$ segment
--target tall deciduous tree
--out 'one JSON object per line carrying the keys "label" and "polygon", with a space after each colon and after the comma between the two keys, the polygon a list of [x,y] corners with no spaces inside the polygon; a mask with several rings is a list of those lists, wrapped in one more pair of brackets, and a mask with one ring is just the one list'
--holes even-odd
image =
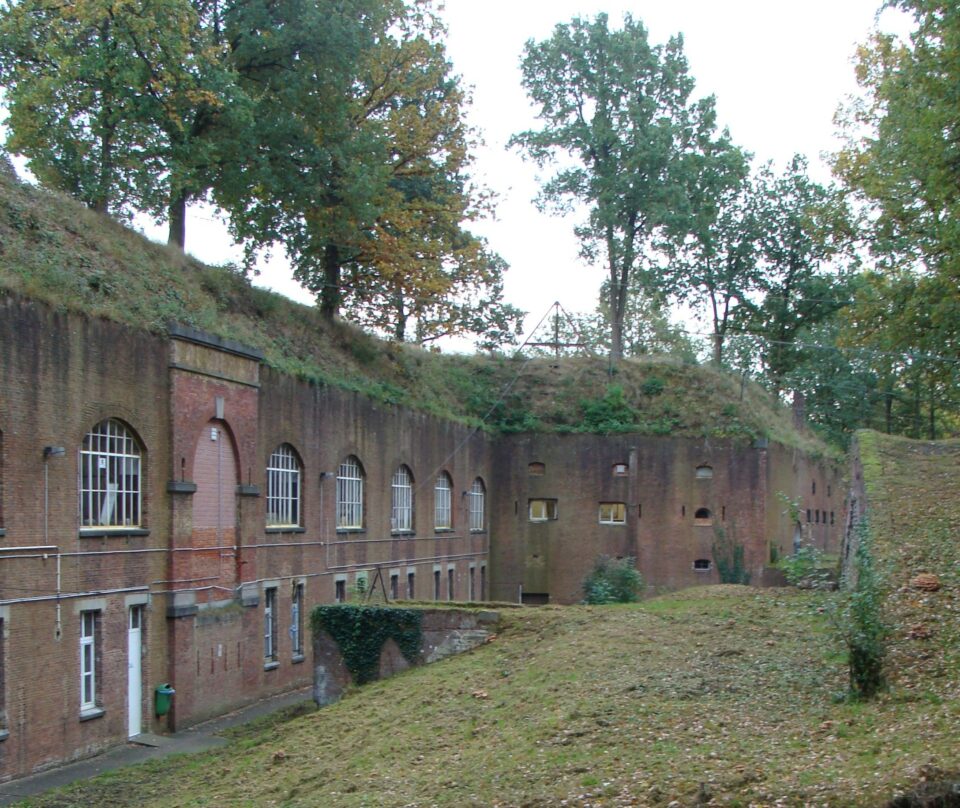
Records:
{"label": "tall deciduous tree", "polygon": [[868,277],[849,316],[848,340],[887,358],[882,372],[887,429],[932,437],[938,434],[938,423],[955,423],[960,372],[960,259],[960,106],[957,89],[960,84],[960,6],[945,0],[888,0],[886,5],[911,14],[916,26],[906,41],[880,32],[858,50],[857,78],[863,92],[837,116],[847,143],[835,159],[835,172],[873,211],[865,234],[878,271]]}
{"label": "tall deciduous tree", "polygon": [[703,216],[690,235],[675,252],[667,270],[670,289],[679,300],[695,304],[699,315],[706,318],[711,325],[712,361],[717,366],[723,365],[725,344],[729,332],[751,307],[751,295],[761,290],[763,277],[759,257],[762,225],[755,185],[745,176],[742,181],[725,189],[717,198],[715,214]]}
{"label": "tall deciduous tree", "polygon": [[[289,18],[287,7],[255,0],[228,20],[242,62],[264,65],[243,86],[254,100],[258,159],[254,169],[229,176],[216,198],[231,213],[234,231],[253,252],[279,242],[285,246],[298,279],[317,294],[323,314],[334,318],[343,308],[348,316],[400,339],[429,340],[448,333],[481,330],[498,316],[516,321],[519,313],[502,305],[500,289],[504,266],[467,227],[486,210],[486,196],[471,183],[468,172],[473,136],[462,119],[466,97],[444,53],[444,30],[427,1],[411,5],[355,0],[350,14],[339,4],[318,15],[310,8]],[[331,60],[331,50],[343,52],[342,58]],[[318,26],[317,38],[304,33]]]}
{"label": "tall deciduous tree", "polygon": [[763,337],[766,345],[761,355],[766,383],[778,396],[788,372],[803,359],[802,347],[796,345],[799,334],[831,316],[850,301],[849,291],[833,262],[850,241],[850,215],[838,191],[818,184],[808,177],[806,159],[797,155],[779,177],[768,163],[758,174],[758,211],[761,227],[757,254],[762,266],[761,286],[763,299],[742,321],[744,328]]}
{"label": "tall deciduous tree", "polygon": [[[50,0],[19,0],[0,12],[0,83],[4,87],[10,112],[8,149],[26,155],[30,169],[46,184],[72,194],[98,211],[119,213],[147,212],[170,221],[170,242],[183,247],[185,206],[189,199],[203,196],[209,186],[207,167],[215,160],[216,142],[210,133],[224,116],[237,116],[243,109],[223,43],[217,40],[214,5],[186,0],[91,0],[81,3],[57,3]],[[224,124],[221,133],[234,128]]]}
{"label": "tall deciduous tree", "polygon": [[[564,164],[542,188],[541,203],[565,211],[577,203],[588,207],[588,220],[577,229],[582,255],[590,261],[602,257],[606,265],[611,319],[611,357],[617,359],[624,353],[624,322],[633,279],[638,275],[641,288],[652,290],[659,284],[650,256],[656,238],[681,238],[693,228],[699,206],[712,204],[712,196],[704,190],[719,191],[731,173],[717,169],[718,164],[740,160],[726,133],[717,135],[713,97],[692,101],[694,82],[689,74],[681,37],[675,37],[662,46],[651,45],[643,23],[627,15],[621,30],[611,30],[605,13],[592,20],[574,19],[571,23],[557,26],[549,40],[527,43],[522,66],[524,86],[538,110],[543,127],[516,135],[513,140],[542,167],[564,153],[573,159],[573,165]],[[710,176],[720,184],[711,190]]]}

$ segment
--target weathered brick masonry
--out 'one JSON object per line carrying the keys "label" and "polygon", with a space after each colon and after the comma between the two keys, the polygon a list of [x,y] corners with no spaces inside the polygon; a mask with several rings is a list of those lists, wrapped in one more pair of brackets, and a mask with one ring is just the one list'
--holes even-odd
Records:
{"label": "weathered brick masonry", "polygon": [[[634,556],[651,591],[719,580],[710,550],[719,527],[743,545],[755,583],[768,582],[771,546],[788,553],[798,533],[831,550],[842,526],[840,481],[833,470],[785,447],[630,436],[488,436],[454,423],[285,376],[263,365],[256,351],[181,328],[161,337],[5,296],[0,307],[0,779],[12,778],[122,742],[132,733],[180,728],[270,694],[311,683],[307,613],[314,604],[331,602],[361,581],[421,599],[495,599],[569,603],[581,598],[580,582],[598,554]],[[280,446],[298,462],[295,523],[267,525],[268,463]],[[86,435],[106,422],[123,431],[139,451],[138,464],[110,477],[108,459],[80,451]],[[362,468],[362,526],[337,528],[337,469],[350,457]],[[398,530],[392,510],[395,472],[406,466],[412,499],[411,528]],[[140,507],[118,524],[103,524],[131,485],[139,490]],[[169,715],[155,716],[154,689],[169,682],[176,691]],[[450,521],[436,515],[440,474],[449,483]],[[94,505],[80,506],[82,486],[99,486]],[[482,490],[482,516],[471,525],[469,507]]]}

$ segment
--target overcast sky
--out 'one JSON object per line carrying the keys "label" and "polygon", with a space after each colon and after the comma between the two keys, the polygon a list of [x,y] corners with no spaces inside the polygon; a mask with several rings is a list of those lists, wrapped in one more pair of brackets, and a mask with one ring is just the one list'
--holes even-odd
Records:
{"label": "overcast sky", "polygon": [[[875,24],[880,0],[641,0],[630,3],[596,0],[481,0],[447,0],[444,15],[449,28],[448,52],[456,71],[474,91],[469,120],[482,134],[486,144],[477,154],[473,173],[499,196],[496,219],[475,227],[508,262],[505,290],[508,301],[529,312],[528,325],[533,325],[556,299],[571,312],[593,310],[604,269],[581,262],[572,232],[576,217],[560,218],[538,213],[532,201],[538,189],[536,168],[505,148],[511,134],[537,125],[520,83],[519,63],[525,41],[546,39],[555,25],[577,16],[591,17],[605,10],[616,25],[627,11],[647,25],[652,43],[661,43],[674,34],[682,32],[696,95],[715,94],[720,125],[729,128],[734,141],[761,161],[771,159],[782,165],[796,152],[809,156],[816,179],[829,180],[829,172],[821,156],[835,149],[833,116],[842,98],[856,89],[852,61],[857,43],[864,42]],[[221,263],[238,257],[209,211],[196,211],[187,228],[187,249],[206,262]],[[283,261],[274,260],[255,281],[308,303],[313,299],[293,282]],[[881,21],[886,28],[899,23],[889,11]],[[150,234],[161,239],[165,231],[160,227]]]}

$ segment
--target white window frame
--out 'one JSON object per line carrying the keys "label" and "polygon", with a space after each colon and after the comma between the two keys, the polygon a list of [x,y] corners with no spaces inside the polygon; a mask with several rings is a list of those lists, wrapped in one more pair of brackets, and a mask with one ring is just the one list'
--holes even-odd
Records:
{"label": "white window frame", "polygon": [[550,498],[539,498],[535,499],[530,499],[528,504],[529,516],[529,521],[534,522],[540,522],[553,521],[558,519],[558,503],[556,499]]}
{"label": "white window frame", "polygon": [[486,490],[482,479],[478,477],[474,480],[468,493],[468,504],[469,526],[470,532],[481,532],[485,530],[485,496]]}
{"label": "white window frame", "polygon": [[266,663],[277,662],[277,587],[264,587],[264,659]]}
{"label": "white window frame", "polygon": [[449,530],[453,528],[452,509],[452,481],[450,475],[445,472],[439,472],[435,484],[435,530]]}
{"label": "white window frame", "polygon": [[363,529],[363,493],[364,477],[363,470],[358,459],[351,455],[338,466],[336,492],[336,529]]}
{"label": "white window frame", "polygon": [[622,502],[599,502],[599,524],[620,525],[625,524],[626,520],[626,504]]}
{"label": "white window frame", "polygon": [[413,478],[409,468],[405,465],[400,465],[395,472],[392,479],[391,494],[391,531],[395,533],[413,533]]}
{"label": "white window frame", "polygon": [[99,610],[87,610],[80,612],[80,704],[81,714],[98,711],[97,696],[97,641]]}
{"label": "white window frame", "polygon": [[84,437],[80,450],[78,487],[79,491],[79,520],[82,528],[138,528],[142,521],[142,452],[141,447],[128,428],[117,419],[105,419],[93,427]]}
{"label": "white window frame", "polygon": [[303,657],[303,610],[305,585],[301,582],[295,581],[292,586],[291,607],[291,623],[289,632],[291,639],[292,655],[295,660]]}
{"label": "white window frame", "polygon": [[302,468],[296,452],[290,444],[284,443],[277,447],[270,456],[267,468],[267,508],[266,523],[267,527],[299,527],[301,523],[301,487]]}

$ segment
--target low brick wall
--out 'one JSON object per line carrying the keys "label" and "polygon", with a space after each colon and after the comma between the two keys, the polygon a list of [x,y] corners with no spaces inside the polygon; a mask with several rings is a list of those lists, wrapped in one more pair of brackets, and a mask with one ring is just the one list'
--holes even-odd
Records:
{"label": "low brick wall", "polygon": [[[496,631],[500,613],[489,610],[446,608],[423,608],[422,612],[421,641],[419,652],[413,663],[409,662],[392,639],[387,640],[381,650],[378,678],[383,679],[415,665],[428,664],[472,649],[487,642]],[[353,682],[337,643],[325,632],[320,632],[313,638],[314,660],[314,700],[320,706],[337,701]]]}

